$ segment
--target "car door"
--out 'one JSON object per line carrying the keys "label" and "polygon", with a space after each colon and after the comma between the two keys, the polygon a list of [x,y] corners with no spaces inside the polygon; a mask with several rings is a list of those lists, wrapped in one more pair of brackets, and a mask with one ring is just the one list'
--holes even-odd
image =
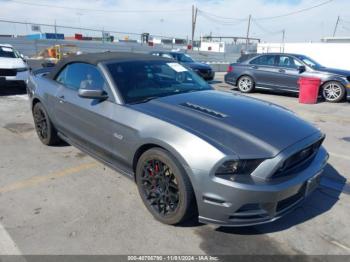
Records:
{"label": "car door", "polygon": [[278,55],[276,59],[276,65],[278,69],[278,73],[276,77],[275,78],[276,84],[280,88],[285,90],[296,91],[298,90],[298,85],[297,83],[301,73],[299,70],[299,68],[302,64],[296,59],[292,56],[288,55]]}
{"label": "car door", "polygon": [[[104,158],[112,154],[113,150],[111,144],[112,136],[112,132],[114,103],[114,99],[110,89],[101,72],[96,66],[83,63],[73,63],[67,65],[58,75],[56,80],[59,84],[55,99],[54,108],[55,119],[57,123],[59,130],[70,139],[74,142],[80,145]],[[108,94],[109,98],[105,100],[91,99],[79,97],[78,92],[79,88],[96,89],[102,89]]]}
{"label": "car door", "polygon": [[255,80],[257,86],[262,87],[272,88],[275,84],[275,82],[274,78],[278,76],[278,72],[275,66],[276,55],[262,55],[250,61],[249,64],[250,71]]}

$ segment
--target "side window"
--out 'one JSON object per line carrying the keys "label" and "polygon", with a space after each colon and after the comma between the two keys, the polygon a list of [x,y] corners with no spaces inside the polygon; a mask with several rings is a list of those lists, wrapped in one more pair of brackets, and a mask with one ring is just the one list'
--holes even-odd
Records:
{"label": "side window", "polygon": [[278,66],[283,67],[292,68],[297,69],[300,65],[301,67],[301,63],[297,60],[290,56],[279,56],[278,62]]}
{"label": "side window", "polygon": [[169,55],[171,54],[164,53],[160,55],[162,56],[160,57],[171,58],[169,59],[174,59],[173,56]]}
{"label": "side window", "polygon": [[274,66],[275,64],[275,56],[273,55],[262,55],[264,56],[260,56],[254,59],[250,62],[250,64],[259,65],[263,65]]}
{"label": "side window", "polygon": [[100,72],[96,67],[92,65],[83,63],[74,63],[66,66],[59,74],[56,79],[56,81],[71,89],[78,90],[79,88],[88,89],[94,89],[98,90],[101,89],[106,90],[106,85],[105,81]]}

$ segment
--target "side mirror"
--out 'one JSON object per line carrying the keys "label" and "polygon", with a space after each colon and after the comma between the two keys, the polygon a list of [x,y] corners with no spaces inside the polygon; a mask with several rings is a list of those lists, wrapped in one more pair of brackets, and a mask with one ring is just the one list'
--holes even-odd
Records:
{"label": "side mirror", "polygon": [[299,73],[302,73],[306,71],[306,67],[303,65],[302,65],[298,67]]}
{"label": "side mirror", "polygon": [[27,59],[23,54],[19,54],[20,58],[25,62],[27,62]]}
{"label": "side mirror", "polygon": [[83,89],[79,89],[78,92],[78,96],[82,98],[95,99],[104,100],[108,98],[108,94],[105,91],[101,90],[97,90]]}

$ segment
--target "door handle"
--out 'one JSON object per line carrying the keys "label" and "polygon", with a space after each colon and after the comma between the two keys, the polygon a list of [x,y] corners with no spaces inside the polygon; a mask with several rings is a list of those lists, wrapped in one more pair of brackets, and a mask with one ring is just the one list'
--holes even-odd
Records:
{"label": "door handle", "polygon": [[59,99],[59,103],[63,104],[65,101],[65,97],[66,96],[62,95],[58,97]]}
{"label": "door handle", "polygon": [[280,74],[281,73],[285,73],[286,71],[283,69],[279,69]]}
{"label": "door handle", "polygon": [[253,66],[250,68],[254,69],[258,69],[258,66]]}

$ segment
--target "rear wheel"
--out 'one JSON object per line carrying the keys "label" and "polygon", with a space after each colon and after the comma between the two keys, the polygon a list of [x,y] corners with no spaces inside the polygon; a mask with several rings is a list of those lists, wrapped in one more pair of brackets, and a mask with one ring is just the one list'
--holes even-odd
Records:
{"label": "rear wheel", "polygon": [[255,84],[253,79],[249,76],[243,76],[239,78],[238,83],[238,89],[243,93],[249,93],[253,91],[255,87]]}
{"label": "rear wheel", "polygon": [[35,127],[38,136],[41,142],[46,145],[55,145],[61,142],[60,138],[58,137],[57,132],[50,120],[48,115],[45,109],[42,104],[39,102],[34,105],[33,110],[33,115]]}
{"label": "rear wheel", "polygon": [[146,207],[156,219],[163,223],[173,225],[183,222],[195,216],[196,214],[196,206],[194,193],[191,184],[187,175],[177,160],[166,151],[159,148],[154,148],[145,152],[140,158],[137,164],[136,173],[136,181],[140,195]]}
{"label": "rear wheel", "polygon": [[335,103],[339,102],[343,100],[345,96],[345,87],[340,83],[335,81],[331,81],[323,85],[322,90],[322,95],[323,97],[326,101]]}

